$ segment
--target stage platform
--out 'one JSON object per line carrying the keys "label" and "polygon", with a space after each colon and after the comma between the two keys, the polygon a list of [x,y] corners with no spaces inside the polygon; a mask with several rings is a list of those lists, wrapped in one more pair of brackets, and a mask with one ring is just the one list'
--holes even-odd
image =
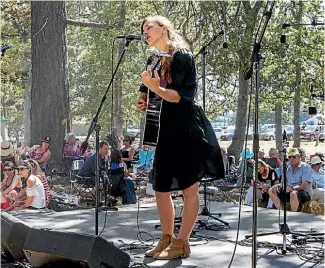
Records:
{"label": "stage platform", "polygon": [[[136,263],[146,263],[149,267],[156,268],[160,267],[167,268],[173,267],[192,268],[196,267],[203,268],[208,267],[227,268],[231,258],[235,244],[239,205],[211,202],[211,212],[218,212],[222,213],[221,219],[228,222],[231,228],[227,230],[212,231],[200,230],[197,235],[216,238],[210,239],[192,238],[190,242],[192,253],[188,259],[165,261],[156,261],[150,258],[144,258],[144,249],[127,250],[132,256]],[[89,234],[95,234],[95,209],[89,210],[79,210],[62,212],[42,211],[29,210],[9,213],[34,227]],[[137,241],[137,215],[138,205],[128,205],[119,208],[118,212],[108,212],[102,236],[109,241],[113,241],[118,246],[122,243],[131,243]],[[269,268],[282,267],[288,268],[295,267],[316,267],[313,263],[303,261],[296,255],[290,252],[284,256],[279,255],[273,250],[266,248],[258,248],[258,267]],[[310,214],[288,212],[287,220],[290,230],[307,232],[312,229],[317,232],[324,232],[324,217]],[[139,224],[140,230],[148,232],[157,239],[161,231],[153,226],[159,223],[155,204],[144,204],[140,201]],[[258,208],[258,232],[270,232],[279,230],[279,215],[278,210]],[[251,247],[239,245],[231,267],[251,267]],[[242,205],[239,240],[243,240],[244,236],[251,233],[252,215],[252,207]],[[277,235],[258,237],[258,242],[269,242],[282,244],[282,235]],[[99,231],[103,229],[105,218],[105,212],[99,212]],[[149,239],[149,236],[143,235],[143,239]],[[323,263],[317,267],[325,267]],[[281,223],[283,214],[281,210]],[[207,218],[199,216],[203,220]]]}

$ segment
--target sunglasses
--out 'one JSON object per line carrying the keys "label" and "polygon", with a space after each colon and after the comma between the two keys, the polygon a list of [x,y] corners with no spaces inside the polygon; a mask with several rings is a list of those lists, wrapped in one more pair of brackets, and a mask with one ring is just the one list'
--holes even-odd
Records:
{"label": "sunglasses", "polygon": [[17,171],[22,171],[28,168],[24,167],[21,167],[17,169],[19,170]]}
{"label": "sunglasses", "polygon": [[4,168],[3,170],[4,172],[9,171],[13,171],[13,168]]}
{"label": "sunglasses", "polygon": [[289,156],[289,159],[294,159],[298,157],[299,156]]}
{"label": "sunglasses", "polygon": [[313,164],[316,165],[321,165],[321,163],[315,163],[317,164]]}

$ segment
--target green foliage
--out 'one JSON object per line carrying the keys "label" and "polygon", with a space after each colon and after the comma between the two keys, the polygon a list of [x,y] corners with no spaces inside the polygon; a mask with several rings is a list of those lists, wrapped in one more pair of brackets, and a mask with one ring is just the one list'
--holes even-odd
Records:
{"label": "green foliage", "polygon": [[[212,119],[230,110],[236,111],[238,91],[238,72],[248,66],[251,53],[252,36],[257,27],[253,22],[259,20],[263,7],[257,15],[249,2],[239,1],[124,1],[126,12],[125,22],[120,22],[121,1],[66,1],[67,17],[72,20],[112,25],[107,29],[67,25],[68,49],[68,67],[71,117],[73,123],[82,122],[89,122],[94,115],[111,78],[112,62],[116,66],[119,46],[123,40],[119,39],[113,43],[115,36],[131,33],[139,33],[142,20],[148,15],[157,14],[168,16],[186,39],[194,55],[220,31],[224,21],[229,45],[227,50],[222,48],[223,38],[219,37],[209,45],[207,57],[207,79],[206,84],[207,114]],[[262,54],[267,55],[261,70],[260,104],[261,122],[271,120],[274,108],[279,105],[283,107],[287,122],[292,121],[293,101],[295,85],[295,70],[297,62],[301,64],[302,72],[301,95],[303,106],[308,106],[310,84],[314,85],[315,93],[319,94],[323,92],[323,73],[324,63],[323,50],[324,44],[323,27],[287,27],[287,43],[282,45],[279,41],[283,23],[295,23],[294,18],[298,8],[295,2],[278,2],[262,43]],[[7,53],[1,64],[2,80],[2,114],[12,122],[22,122],[23,91],[28,90],[25,83],[28,76],[23,70],[22,61],[24,54],[30,50],[30,41],[25,40],[29,33],[30,19],[29,2],[11,2],[2,3],[2,42],[15,45]],[[123,62],[119,69],[121,76],[122,95],[121,99],[124,123],[140,124],[141,114],[134,109],[141,81],[140,74],[144,68],[148,56],[147,47],[139,42],[132,42],[127,51]],[[320,17],[322,10],[321,1],[305,1],[303,7],[303,20],[307,23]],[[100,122],[104,130],[109,129],[111,109],[111,90],[110,88],[100,118]],[[201,83],[201,56],[196,56],[199,83],[198,100],[202,104]],[[264,2],[256,1],[255,5],[265,5]]]}

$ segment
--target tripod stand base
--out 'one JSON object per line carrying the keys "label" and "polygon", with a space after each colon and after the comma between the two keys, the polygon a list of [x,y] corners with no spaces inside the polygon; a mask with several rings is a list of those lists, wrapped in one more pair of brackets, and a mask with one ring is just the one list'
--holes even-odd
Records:
{"label": "tripod stand base", "polygon": [[[226,226],[229,226],[229,223],[218,218],[216,217],[220,217],[223,215],[220,213],[210,213],[207,207],[203,207],[201,213],[200,212],[199,216],[206,216],[215,220],[218,221]],[[214,226],[218,226],[214,223],[212,224],[208,224],[206,221],[200,220],[198,220],[195,222],[199,224],[199,228],[203,228],[207,230],[215,230],[216,228],[211,227]]]}

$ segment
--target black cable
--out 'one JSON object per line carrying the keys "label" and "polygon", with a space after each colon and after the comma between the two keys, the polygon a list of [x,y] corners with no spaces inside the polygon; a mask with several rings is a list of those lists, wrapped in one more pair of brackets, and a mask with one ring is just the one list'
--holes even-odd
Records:
{"label": "black cable", "polygon": [[[113,67],[114,48],[115,40],[118,38],[114,38],[113,40],[113,44],[111,50],[111,59],[112,63],[111,68],[111,75],[113,78],[113,69],[114,65]],[[100,233],[99,234],[100,237],[102,233],[106,226],[107,217],[108,213],[108,209],[106,208],[105,216],[104,220],[104,224],[102,229]],[[107,205],[107,199],[106,197],[105,204],[105,208]],[[113,91],[113,81],[112,83],[112,93]],[[111,127],[111,136],[112,134],[112,125]],[[112,102],[113,100],[113,92],[112,94]],[[109,186],[112,187],[112,185]],[[105,194],[106,196],[106,193]]]}
{"label": "black cable", "polygon": [[[236,252],[239,236],[240,224],[241,220],[241,216],[242,200],[243,190],[246,180],[247,176],[246,171],[247,173],[247,163],[246,152],[248,140],[249,123],[250,119],[251,108],[252,100],[253,87],[253,83],[251,81],[250,98],[248,110],[247,126],[246,127],[244,151],[244,162],[243,171],[241,176],[242,184],[241,182],[240,192],[239,203],[238,220],[235,244],[232,256],[228,266],[228,268],[230,268],[232,264]],[[256,162],[255,165],[257,164]]]}

